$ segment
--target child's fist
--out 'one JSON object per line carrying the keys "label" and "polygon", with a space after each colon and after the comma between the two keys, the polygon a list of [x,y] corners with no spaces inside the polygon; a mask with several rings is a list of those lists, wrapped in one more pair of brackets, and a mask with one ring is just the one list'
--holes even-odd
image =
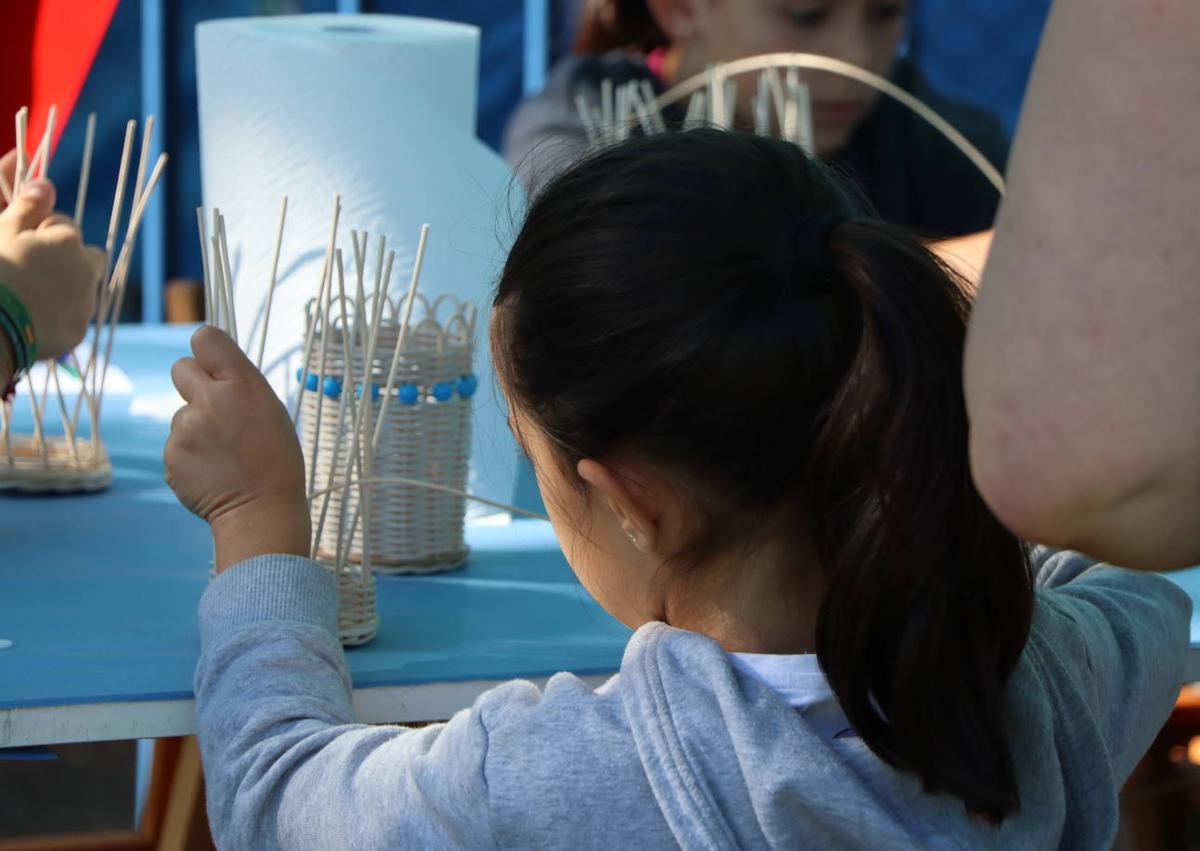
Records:
{"label": "child's fist", "polygon": [[12,290],[28,310],[37,342],[38,356],[43,359],[56,358],[70,351],[84,336],[95,308],[98,284],[104,272],[106,255],[102,250],[82,244],[80,232],[67,217],[53,214],[55,191],[50,181],[38,180],[25,185],[9,206],[0,213],[0,283]]}
{"label": "child's fist", "polygon": [[184,506],[209,522],[214,534],[218,571],[250,557],[273,553],[308,555],[310,542],[310,524],[306,499],[304,462],[290,416],[265,379],[226,334],[207,326],[192,336],[193,358],[182,358],[172,367],[172,380],[187,404],[175,414],[164,453],[168,483]]}

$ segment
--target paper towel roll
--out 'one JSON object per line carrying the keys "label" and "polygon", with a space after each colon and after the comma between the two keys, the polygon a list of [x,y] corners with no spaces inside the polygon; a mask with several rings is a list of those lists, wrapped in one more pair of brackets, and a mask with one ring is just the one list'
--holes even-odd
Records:
{"label": "paper towel roll", "polygon": [[[280,196],[289,196],[288,219],[264,365],[284,364],[303,336],[303,305],[317,291],[334,193],[343,198],[339,244],[350,267],[350,229],[364,230],[386,236],[398,253],[390,292],[405,291],[421,223],[432,224],[420,289],[429,296],[445,293],[476,301],[481,317],[487,317],[489,293],[512,235],[510,210],[522,200],[507,164],[474,137],[479,34],[474,27],[413,18],[376,15],[309,15],[212,21],[198,25],[196,40],[203,194],[206,208],[219,207],[226,218],[240,331],[244,338],[261,311],[269,281]],[[505,410],[491,370],[486,321],[481,321],[475,367],[482,380],[476,399],[469,488],[483,496],[507,502],[513,498],[518,453],[505,424]]]}

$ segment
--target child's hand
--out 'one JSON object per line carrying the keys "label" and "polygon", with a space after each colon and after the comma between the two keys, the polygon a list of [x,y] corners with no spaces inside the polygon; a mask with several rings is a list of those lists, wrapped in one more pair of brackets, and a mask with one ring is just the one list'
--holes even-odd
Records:
{"label": "child's hand", "polygon": [[84,336],[95,308],[97,286],[105,267],[105,253],[99,249],[83,245],[79,231],[66,216],[52,215],[55,193],[50,181],[38,180],[27,184],[9,206],[0,213],[0,283],[14,293],[30,314],[40,359],[56,358],[70,351]]}
{"label": "child's hand", "polygon": [[207,326],[194,333],[191,343],[195,357],[178,360],[171,371],[174,384],[188,404],[175,414],[164,454],[168,483],[184,506],[209,522],[214,536],[218,572],[253,556],[276,553],[308,555],[311,535],[305,487],[304,460],[289,414],[261,374],[226,334]]}

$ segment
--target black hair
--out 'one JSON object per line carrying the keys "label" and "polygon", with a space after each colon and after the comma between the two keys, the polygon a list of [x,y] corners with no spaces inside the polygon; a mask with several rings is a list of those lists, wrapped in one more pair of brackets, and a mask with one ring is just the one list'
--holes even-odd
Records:
{"label": "black hair", "polygon": [[635,457],[685,477],[709,531],[699,545],[708,550],[744,542],[748,530],[735,518],[779,516],[808,543],[825,585],[816,628],[816,650],[823,670],[853,728],[882,760],[920,776],[927,791],[956,794],[972,813],[998,820],[1019,806],[1015,771],[1003,716],[1003,691],[1024,647],[1032,615],[1032,585],[1027,548],[994,518],[971,482],[961,366],[970,299],[964,284],[909,232],[866,216],[859,199],[824,166],[787,142],[733,132],[703,129],[636,139],[599,151],[559,176],[534,200],[502,272],[493,319],[495,358],[510,398],[545,432],[567,471],[581,458]]}

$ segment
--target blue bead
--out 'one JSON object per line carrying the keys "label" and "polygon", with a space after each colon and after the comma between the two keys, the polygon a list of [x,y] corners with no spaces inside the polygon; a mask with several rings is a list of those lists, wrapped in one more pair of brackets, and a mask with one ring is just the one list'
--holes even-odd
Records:
{"label": "blue bead", "polygon": [[[377,401],[380,395],[380,388],[376,384],[371,384],[371,395],[372,401]],[[358,400],[363,398],[363,385],[360,383],[356,383],[355,388],[355,396]]]}
{"label": "blue bead", "polygon": [[445,402],[450,400],[453,396],[454,391],[453,386],[450,382],[439,382],[433,386],[433,394],[436,400],[440,402]]}
{"label": "blue bead", "polygon": [[305,379],[305,386],[306,390],[313,392],[317,391],[319,386],[319,376],[314,373],[308,373]]}
{"label": "blue bead", "polygon": [[401,385],[398,391],[398,396],[401,402],[406,405],[413,405],[417,403],[419,396],[419,391],[415,384],[407,383]]}
{"label": "blue bead", "polygon": [[342,382],[338,379],[332,376],[324,379],[323,386],[323,391],[326,396],[332,398],[338,398],[342,390]]}
{"label": "blue bead", "polygon": [[463,398],[470,398],[476,391],[478,387],[478,380],[474,374],[462,375],[457,381],[456,386],[458,394]]}

